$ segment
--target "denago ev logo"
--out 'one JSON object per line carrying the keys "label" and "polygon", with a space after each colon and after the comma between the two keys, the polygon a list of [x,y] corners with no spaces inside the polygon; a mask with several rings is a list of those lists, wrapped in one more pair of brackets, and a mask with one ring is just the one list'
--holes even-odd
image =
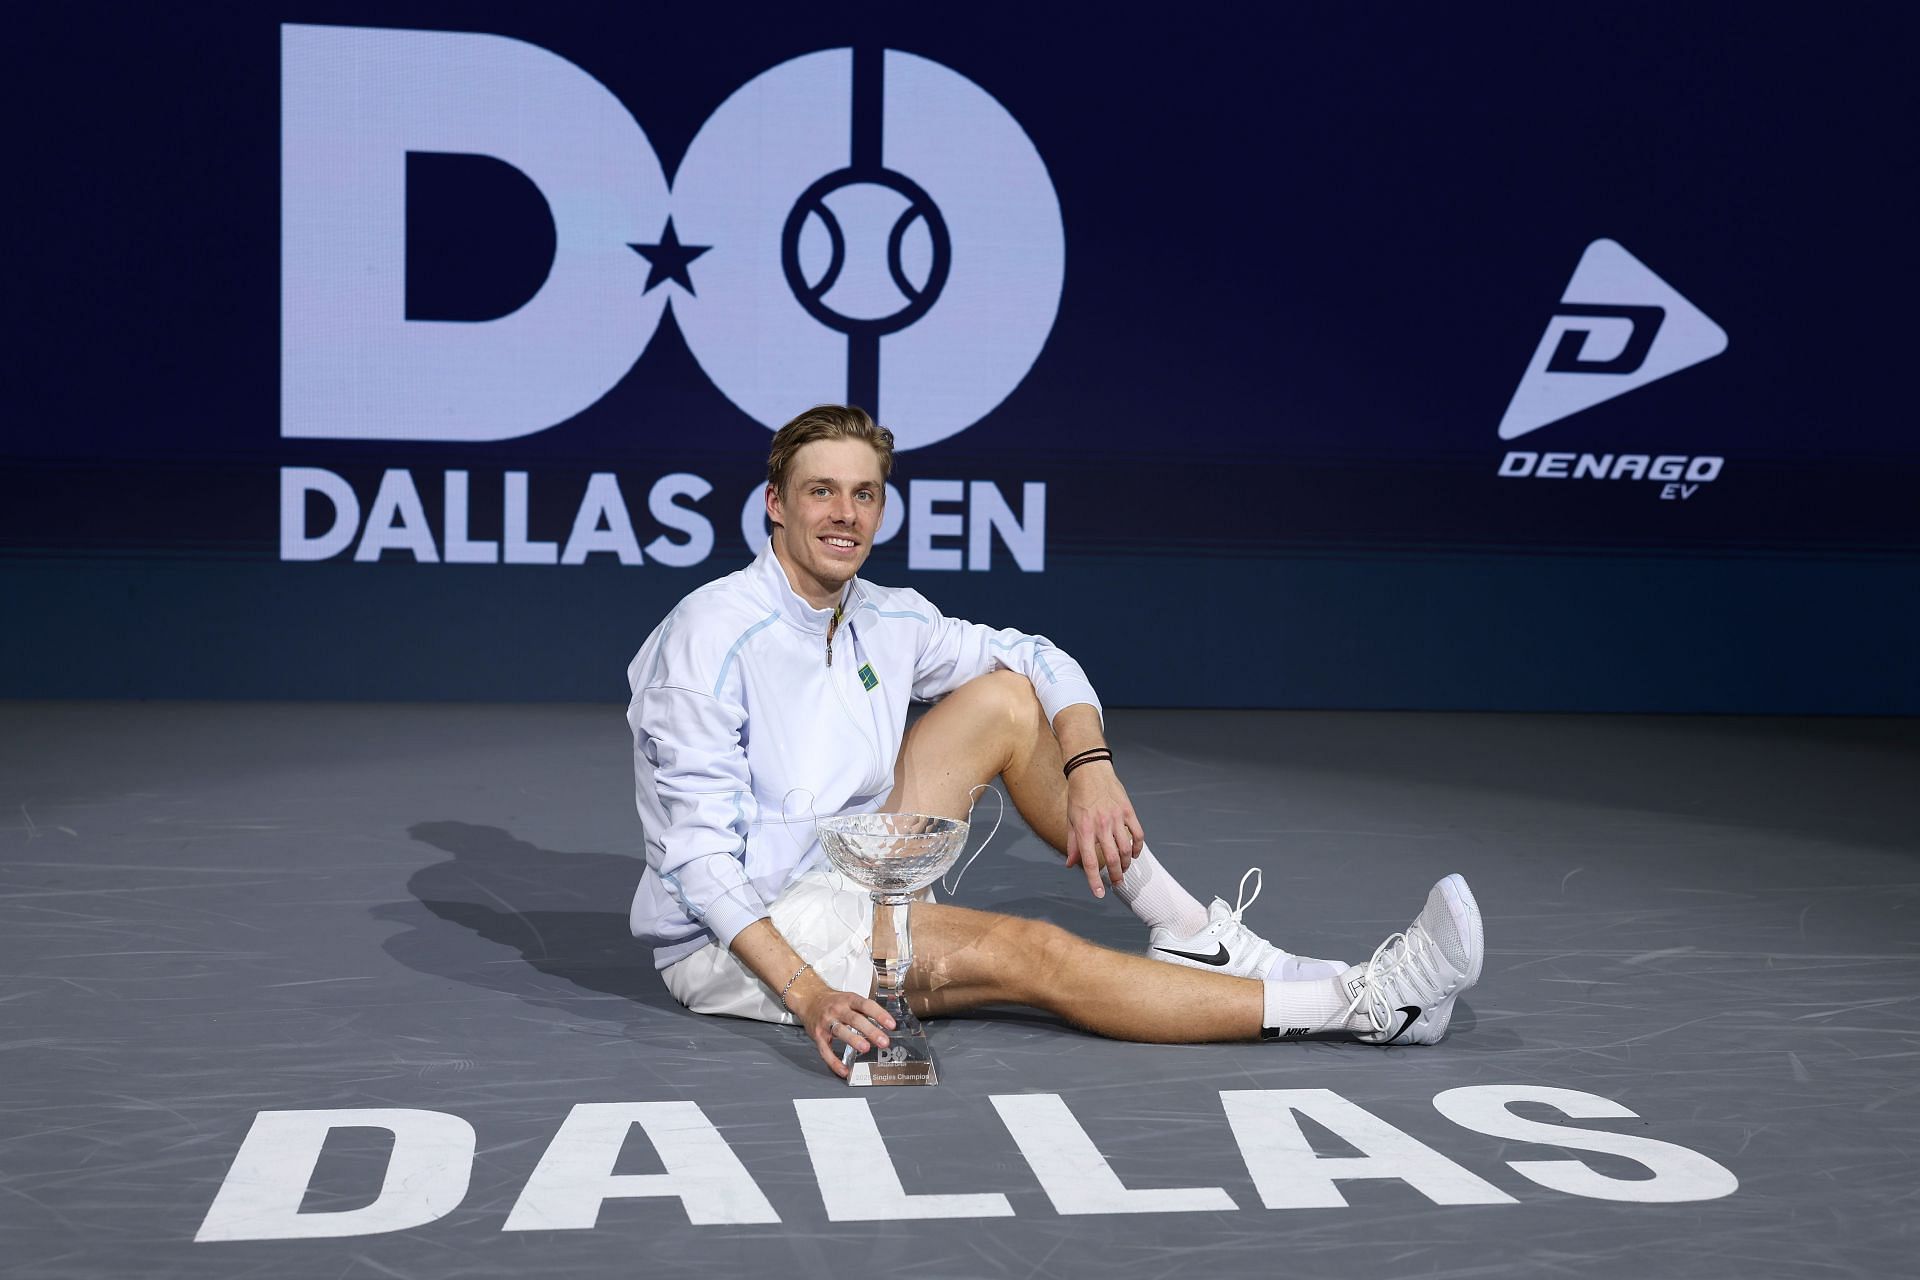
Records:
{"label": "denago ev logo", "polygon": [[[642,354],[668,303],[702,369],[732,402],[771,430],[807,402],[850,401],[885,414],[904,450],[961,432],[1000,403],[1025,376],[1051,331],[1064,277],[1064,239],[1058,200],[1044,164],[1020,125],[986,91],[942,65],[897,51],[835,49],[796,57],[761,74],[727,98],[698,132],[670,185],[644,131],[608,89],[576,65],[528,43],[484,34],[285,25],[282,42],[282,435],[287,437],[496,442],[535,433],[576,415],[602,398]],[[543,194],[555,227],[552,264],[541,287],[513,313],[483,322],[406,319],[404,246],[407,154],[446,153],[488,156],[516,168]]]}
{"label": "denago ev logo", "polygon": [[[1721,354],[1729,343],[1724,330],[1615,241],[1602,238],[1587,246],[1498,427],[1500,439],[1511,440]],[[1505,454],[1498,474],[1504,477],[1667,480],[1662,498],[1689,498],[1698,485],[1718,477],[1724,458],[1680,455],[1537,453],[1516,451]]]}

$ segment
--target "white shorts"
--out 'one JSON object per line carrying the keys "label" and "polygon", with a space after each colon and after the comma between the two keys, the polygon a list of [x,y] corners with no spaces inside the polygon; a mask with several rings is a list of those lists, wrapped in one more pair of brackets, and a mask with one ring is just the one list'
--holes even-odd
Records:
{"label": "white shorts", "polygon": [[[831,988],[868,994],[872,988],[871,934],[874,908],[869,893],[824,863],[800,876],[769,904],[769,914],[777,930]],[[792,1025],[798,1020],[783,1007],[777,990],[769,988],[728,949],[711,943],[661,971],[668,990],[682,1005],[697,1013],[724,1015]],[[917,900],[932,900],[931,890]]]}

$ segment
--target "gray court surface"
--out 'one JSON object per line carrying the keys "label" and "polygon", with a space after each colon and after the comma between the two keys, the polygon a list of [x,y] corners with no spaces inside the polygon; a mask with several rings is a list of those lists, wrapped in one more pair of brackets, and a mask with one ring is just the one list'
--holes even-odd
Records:
{"label": "gray court surface", "polygon": [[[626,906],[641,866],[620,707],[0,704],[1,1256],[14,1277],[899,1275],[904,1276],[1783,1276],[1913,1274],[1919,1206],[1920,726],[1911,721],[1116,711],[1110,732],[1152,844],[1199,893],[1231,895],[1244,867],[1265,867],[1265,890],[1247,920],[1283,946],[1357,961],[1410,919],[1438,875],[1464,872],[1486,914],[1487,968],[1439,1047],[1383,1050],[1328,1042],[1159,1047],[1107,1043],[1026,1011],[932,1024],[943,1080],[936,1089],[849,1090],[827,1074],[795,1031],[691,1016],[675,1005],[626,931]],[[958,902],[1045,917],[1115,947],[1141,949],[1145,936],[1117,901],[1100,903],[1016,822],[967,875]]]}

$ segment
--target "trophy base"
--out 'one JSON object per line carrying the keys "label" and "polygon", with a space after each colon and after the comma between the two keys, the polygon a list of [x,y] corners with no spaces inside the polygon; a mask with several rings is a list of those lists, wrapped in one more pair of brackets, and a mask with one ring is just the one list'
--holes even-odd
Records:
{"label": "trophy base", "polygon": [[937,1083],[937,1073],[925,1030],[919,1019],[901,1004],[882,999],[881,1003],[894,1015],[896,1027],[889,1035],[888,1048],[856,1055],[851,1049],[843,1049],[843,1064],[851,1068],[847,1083],[854,1087],[872,1087],[906,1085],[933,1085]]}

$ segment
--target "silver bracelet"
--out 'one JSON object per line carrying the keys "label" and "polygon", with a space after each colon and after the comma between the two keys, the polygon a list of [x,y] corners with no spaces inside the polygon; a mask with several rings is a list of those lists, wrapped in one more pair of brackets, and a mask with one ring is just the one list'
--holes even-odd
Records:
{"label": "silver bracelet", "polygon": [[793,1012],[787,1004],[787,996],[792,987],[803,974],[812,967],[811,962],[807,962],[794,972],[780,992],[779,999],[784,1009],[791,1015]]}

